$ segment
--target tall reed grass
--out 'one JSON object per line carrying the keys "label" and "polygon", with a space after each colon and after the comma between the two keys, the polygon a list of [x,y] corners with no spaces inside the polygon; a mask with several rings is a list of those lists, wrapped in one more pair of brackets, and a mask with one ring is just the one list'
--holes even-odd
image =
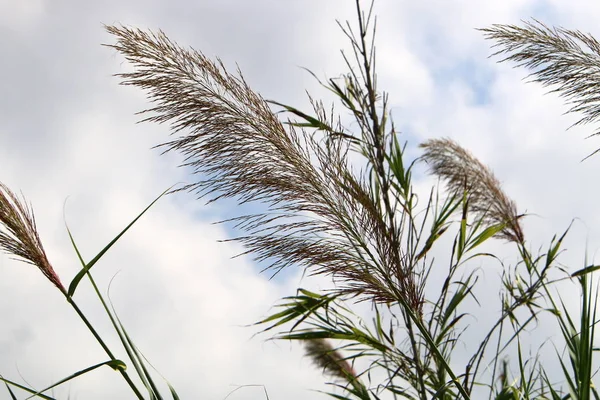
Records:
{"label": "tall reed grass", "polygon": [[[310,274],[331,277],[336,284],[329,290],[318,293],[302,288],[280,300],[276,312],[256,323],[278,340],[298,341],[331,384],[331,396],[338,399],[475,399],[484,395],[491,399],[599,399],[595,386],[594,344],[598,290],[590,274],[600,267],[586,264],[569,272],[559,267],[558,258],[566,232],[551,239],[544,253],[532,253],[521,223],[524,216],[488,167],[451,138],[433,139],[420,144],[403,142],[390,117],[388,94],[377,86],[375,63],[375,16],[372,2],[366,10],[356,0],[357,22],[339,25],[350,41],[352,52],[342,53],[348,69],[341,77],[319,82],[336,96],[342,111],[352,115],[352,129],[340,122],[339,114],[311,98],[312,110],[306,111],[265,99],[252,90],[239,71],[231,74],[219,60],[213,61],[197,50],[180,47],[163,33],[118,26],[105,27],[116,41],[109,45],[135,67],[132,72],[118,74],[122,84],[145,90],[152,105],[143,121],[168,124],[174,137],[159,147],[183,154],[196,179],[183,188],[162,193],[188,190],[214,201],[230,197],[242,204],[256,201],[267,205],[262,212],[240,215],[230,220],[242,234],[237,239],[257,261],[265,262],[274,274],[286,268],[303,268]],[[65,287],[45,254],[30,206],[5,186],[0,184],[0,249],[37,268],[61,293],[105,351],[107,359],[40,390],[0,377],[12,399],[23,392],[47,399],[49,389],[106,365],[118,372],[138,399],[179,398],[174,388],[167,384],[168,394],[164,394],[143,357],[95,283],[91,269],[155,201],[88,262],[83,259],[69,231],[72,243],[82,270]],[[482,30],[506,58],[530,69],[538,82],[552,86],[572,103],[571,111],[583,113],[582,123],[598,120],[598,96],[600,45],[592,36],[534,22],[523,27],[498,25]],[[471,266],[474,260],[495,256],[480,250],[489,240],[501,240],[512,246],[519,262],[504,266],[499,304],[482,306],[501,311],[483,333],[464,363],[464,349],[456,347],[465,331],[475,329],[464,322],[469,310],[468,301],[479,283]],[[560,330],[562,342],[556,342],[555,369],[562,371],[562,381],[550,377],[547,364],[541,365],[522,344],[522,337],[543,315],[552,317]],[[74,301],[80,280],[88,278],[122,343],[118,359]],[[441,184],[420,200],[413,186],[413,167],[423,164]],[[580,292],[580,313],[568,309],[554,287],[558,281],[572,280]],[[405,147],[418,145],[423,152],[417,160],[408,160]],[[434,293],[426,288],[434,275],[442,278],[440,288]],[[361,302],[370,304],[372,313],[360,316],[355,306]],[[437,262],[434,254],[448,254],[446,263]],[[349,162],[349,155],[362,158],[359,164]],[[138,383],[130,378],[131,365]],[[517,364],[506,361],[511,355]]]}

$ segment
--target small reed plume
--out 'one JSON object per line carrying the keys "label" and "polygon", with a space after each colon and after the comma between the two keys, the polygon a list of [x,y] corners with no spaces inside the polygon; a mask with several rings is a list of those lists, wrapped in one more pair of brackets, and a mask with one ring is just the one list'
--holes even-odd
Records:
{"label": "small reed plume", "polygon": [[335,378],[338,378],[348,382],[353,385],[355,385],[358,378],[355,371],[349,363],[338,350],[334,349],[330,342],[325,339],[311,339],[304,342],[306,353],[312,360],[314,364],[323,369],[323,372]]}
{"label": "small reed plume", "polygon": [[433,139],[419,145],[426,150],[422,158],[430,167],[433,174],[446,181],[447,188],[453,193],[461,193],[467,191],[470,210],[476,213],[488,225],[504,224],[505,226],[496,236],[517,243],[523,243],[523,234],[520,225],[515,203],[504,193],[499,182],[495,177],[490,169],[484,165],[466,150],[450,139]]}
{"label": "small reed plume", "polygon": [[[485,38],[494,42],[493,48],[497,50],[493,55],[503,57],[500,62],[511,61],[516,62],[518,67],[525,67],[531,71],[532,81],[538,82],[545,86],[551,86],[555,92],[565,99],[570,108],[568,112],[581,113],[582,117],[573,125],[600,122],[600,98],[598,94],[598,86],[600,82],[600,42],[589,34],[559,27],[551,28],[536,20],[525,22],[524,26],[506,25],[494,25],[490,28],[480,29],[484,34]],[[600,129],[596,129],[593,135],[600,135]],[[591,153],[588,157],[600,151],[598,149]]]}
{"label": "small reed plume", "polygon": [[52,267],[47,258],[37,231],[34,217],[32,209],[24,202],[20,201],[18,197],[4,184],[0,183],[0,249],[10,255],[21,261],[37,266],[42,273],[60,290],[65,294],[67,293],[58,276]]}

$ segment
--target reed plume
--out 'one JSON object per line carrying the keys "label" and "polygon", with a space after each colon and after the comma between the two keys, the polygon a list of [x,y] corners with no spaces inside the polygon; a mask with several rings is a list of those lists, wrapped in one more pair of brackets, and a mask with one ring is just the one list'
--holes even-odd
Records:
{"label": "reed plume", "polygon": [[34,265],[64,294],[68,293],[48,260],[37,231],[33,210],[25,204],[25,199],[21,200],[4,184],[0,183],[0,249],[8,254],[13,256],[18,260]]}
{"label": "reed plume", "polygon": [[306,353],[311,359],[315,365],[323,369],[324,373],[336,378],[346,381],[351,384],[358,379],[354,370],[350,364],[337,349],[335,349],[327,339],[313,339],[304,341]]}
{"label": "reed plume", "polygon": [[394,231],[389,226],[379,200],[363,176],[353,173],[347,163],[348,143],[341,140],[319,139],[312,134],[280,121],[263,98],[250,88],[240,73],[231,75],[219,60],[212,61],[196,50],[182,48],[161,32],[155,33],[122,27],[108,26],[107,30],[117,38],[116,44],[110,46],[122,54],[135,67],[134,72],[118,74],[124,85],[133,85],[145,89],[155,106],[143,112],[153,114],[143,120],[169,124],[173,133],[182,135],[161,145],[167,151],[179,151],[185,156],[186,163],[201,179],[184,187],[203,196],[211,196],[210,201],[230,197],[237,198],[239,203],[258,202],[267,207],[267,212],[240,216],[231,220],[248,235],[237,238],[258,261],[267,261],[271,270],[278,271],[293,264],[310,268],[312,273],[332,275],[340,285],[339,290],[347,295],[382,302],[396,302],[400,294],[416,308],[421,307],[422,296],[413,276],[402,263]]}
{"label": "reed plume", "polygon": [[461,194],[466,191],[469,201],[469,209],[476,214],[488,225],[504,224],[504,228],[495,236],[517,243],[522,243],[524,239],[515,204],[505,193],[502,189],[500,183],[489,168],[483,164],[465,149],[449,138],[429,140],[419,146],[426,150],[421,158],[429,165],[433,174],[445,181],[448,189],[452,193]]}
{"label": "reed plume", "polygon": [[[579,112],[583,115],[574,125],[596,122],[600,119],[600,92],[598,88],[600,84],[600,43],[592,35],[559,27],[551,28],[536,20],[526,22],[523,27],[512,25],[493,25],[489,28],[479,29],[484,33],[484,37],[495,42],[493,47],[498,49],[492,56],[500,55],[504,57],[500,62],[513,61],[517,63],[517,67],[524,67],[530,69],[535,82],[539,82],[544,86],[556,86],[551,92],[557,92],[560,96],[565,98],[571,107],[567,112]],[[598,128],[592,135],[600,134]],[[600,148],[589,155],[595,154]]]}

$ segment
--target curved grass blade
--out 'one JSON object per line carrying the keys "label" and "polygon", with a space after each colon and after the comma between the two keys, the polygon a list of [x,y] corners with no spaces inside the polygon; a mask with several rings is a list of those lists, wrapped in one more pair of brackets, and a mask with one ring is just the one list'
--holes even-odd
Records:
{"label": "curved grass blade", "polygon": [[587,267],[586,267],[575,272],[571,274],[571,277],[576,277],[583,276],[583,275],[591,273],[600,269],[600,265],[592,265]]}
{"label": "curved grass blade", "polygon": [[41,390],[34,393],[25,400],[27,400],[37,396],[41,396],[42,393],[62,384],[77,377],[89,372],[102,366],[107,365],[116,370],[123,370],[127,367],[123,361],[116,359],[118,360],[109,360],[89,367],[79,371]]}
{"label": "curved grass blade", "polygon": [[501,232],[506,228],[507,224],[505,223],[501,223],[499,224],[491,225],[484,230],[477,236],[470,241],[467,245],[465,252],[469,252],[487,240]]}
{"label": "curved grass blade", "polygon": [[[40,393],[36,394],[37,391],[35,390],[19,384],[5,378],[0,375],[0,381],[4,382],[7,386],[11,385],[25,391],[29,393],[33,393],[35,396],[48,400],[57,400],[53,398]],[[9,391],[10,391],[12,396],[15,396],[12,392],[9,387]]]}
{"label": "curved grass blade", "polygon": [[[145,357],[141,353],[136,347],[117,314],[113,304],[109,297],[113,313],[118,326],[115,326],[120,339],[129,357],[133,364],[140,379],[148,391],[151,400],[163,400],[149,372],[144,364]],[[175,400],[179,398],[178,397],[171,385],[167,382],[168,385]]]}
{"label": "curved grass blade", "polygon": [[[12,400],[17,400],[17,399],[14,393],[7,382],[4,382],[8,391],[10,395]],[[0,377],[1,379],[1,375]]]}
{"label": "curved grass blade", "polygon": [[180,398],[175,390],[172,385],[168,382],[167,383],[169,389],[173,398],[173,400],[180,400]]}
{"label": "curved grass blade", "polygon": [[140,217],[162,197],[171,190],[172,186],[161,194],[149,205],[122,231],[106,246],[88,263],[77,274],[69,285],[68,294],[69,299],[73,296],[76,289],[81,280],[86,274],[99,260],[129,229]]}

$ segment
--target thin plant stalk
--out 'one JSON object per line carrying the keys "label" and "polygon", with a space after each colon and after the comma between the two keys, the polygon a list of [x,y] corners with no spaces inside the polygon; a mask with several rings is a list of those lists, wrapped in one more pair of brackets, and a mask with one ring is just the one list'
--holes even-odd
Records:
{"label": "thin plant stalk", "polygon": [[[100,345],[113,362],[117,359],[93,326],[72,298],[71,299],[67,298],[68,302],[72,307]],[[143,400],[144,398],[135,385],[127,373],[123,368],[117,368],[119,372],[125,380],[135,394],[138,399]]]}

